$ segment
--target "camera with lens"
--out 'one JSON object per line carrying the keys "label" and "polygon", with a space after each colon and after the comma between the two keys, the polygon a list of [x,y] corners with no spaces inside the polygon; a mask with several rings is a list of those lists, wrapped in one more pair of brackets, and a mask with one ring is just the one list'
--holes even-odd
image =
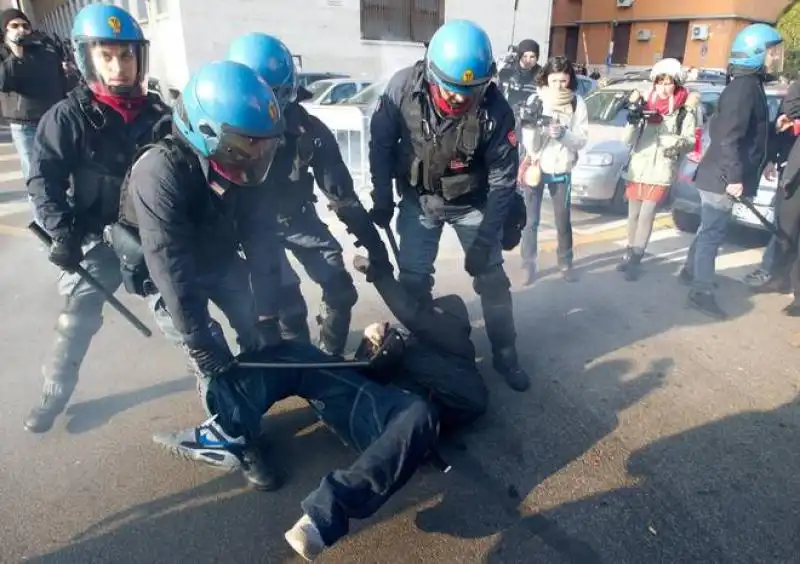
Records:
{"label": "camera with lens", "polygon": [[543,104],[541,98],[536,97],[530,104],[519,105],[518,116],[520,123],[523,127],[546,127],[552,124],[553,120],[552,116],[543,115]]}
{"label": "camera with lens", "polygon": [[649,121],[658,115],[657,111],[646,109],[646,101],[642,96],[633,101],[629,101],[627,107],[628,114],[627,119],[630,124],[637,125],[641,124],[642,122]]}

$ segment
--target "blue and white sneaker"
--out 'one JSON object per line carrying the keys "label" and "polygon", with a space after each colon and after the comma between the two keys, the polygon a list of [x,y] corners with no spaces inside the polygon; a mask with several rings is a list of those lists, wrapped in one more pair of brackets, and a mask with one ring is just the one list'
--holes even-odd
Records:
{"label": "blue and white sneaker", "polygon": [[181,458],[202,462],[229,471],[240,469],[242,465],[242,455],[245,448],[245,437],[230,437],[216,422],[216,415],[194,428],[190,428],[179,432],[157,434],[153,436],[153,441]]}

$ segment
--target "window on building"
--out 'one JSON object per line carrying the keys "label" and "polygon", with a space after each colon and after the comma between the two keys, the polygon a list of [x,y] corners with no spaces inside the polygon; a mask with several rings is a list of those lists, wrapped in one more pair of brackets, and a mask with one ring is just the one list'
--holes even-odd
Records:
{"label": "window on building", "polygon": [[148,20],[147,4],[147,0],[136,0],[135,15],[138,21],[143,22],[147,22]]}
{"label": "window on building", "polygon": [[400,41],[407,41],[420,43],[429,41],[433,34],[444,22],[444,0],[362,0],[360,8],[361,22],[361,38],[369,40]]}

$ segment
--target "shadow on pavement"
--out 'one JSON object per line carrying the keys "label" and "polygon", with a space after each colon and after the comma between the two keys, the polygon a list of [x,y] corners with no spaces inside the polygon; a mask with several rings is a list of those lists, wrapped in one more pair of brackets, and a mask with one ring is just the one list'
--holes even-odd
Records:
{"label": "shadow on pavement", "polygon": [[142,389],[123,392],[74,404],[67,408],[66,415],[69,419],[66,425],[66,430],[72,434],[80,434],[94,429],[109,422],[114,416],[144,403],[193,389],[197,385],[194,377],[185,377],[156,384]]}
{"label": "shadow on pavement", "polygon": [[[574,535],[586,535],[601,539],[606,562],[792,562],[800,552],[800,511],[796,503],[800,496],[800,477],[796,470],[800,462],[797,439],[800,428],[800,397],[772,411],[756,411],[734,415],[658,441],[632,454],[626,469],[640,481],[639,485],[581,499],[523,519],[505,532],[487,559],[488,563],[520,562],[537,547],[536,535],[550,523],[558,523]],[[600,562],[592,558],[580,562]]]}

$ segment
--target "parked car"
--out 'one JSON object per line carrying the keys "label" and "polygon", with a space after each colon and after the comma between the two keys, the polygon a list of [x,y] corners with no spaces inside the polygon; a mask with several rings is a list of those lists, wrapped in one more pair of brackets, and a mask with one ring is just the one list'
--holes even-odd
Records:
{"label": "parked car", "polygon": [[348,75],[339,73],[321,72],[302,72],[297,74],[298,87],[306,88],[311,84],[317,81],[322,80],[342,78],[348,78]]}
{"label": "parked car", "polygon": [[[572,172],[572,186],[571,199],[573,203],[606,206],[616,213],[624,213],[626,209],[625,186],[622,171],[629,158],[629,149],[622,141],[624,127],[627,123],[627,101],[633,90],[638,90],[646,96],[653,84],[648,80],[621,82],[594,90],[585,98],[589,119],[589,141],[584,149],[580,152],[578,161]],[[688,90],[699,92],[702,100],[714,86],[703,82],[686,83]],[[706,103],[698,107],[697,120],[701,127],[705,121]]]}
{"label": "parked car", "polygon": [[[674,224],[681,231],[694,232],[698,229],[700,222],[700,197],[694,182],[694,176],[698,165],[710,141],[707,127],[703,129],[698,151],[693,152],[685,156],[680,165],[678,176],[671,188],[672,214]],[[753,203],[760,213],[770,221],[774,221],[774,211],[773,207],[776,194],[777,181],[762,177],[758,191]],[[775,121],[781,102],[786,94],[788,88],[785,84],[771,83],[765,86],[770,114],[770,120]],[[735,204],[733,210],[733,221],[744,226],[765,230],[760,220],[742,204]],[[712,115],[716,108],[718,95],[713,101]],[[721,92],[722,87],[717,87],[717,93]]]}
{"label": "parked car", "polygon": [[597,88],[597,82],[589,77],[578,75],[577,77],[578,81],[578,85],[577,92],[580,96],[584,97]]}
{"label": "parked car", "polygon": [[305,88],[311,96],[308,100],[303,100],[303,104],[327,105],[331,105],[340,103],[352,97],[356,94],[370,85],[372,81],[347,78],[338,78],[336,79],[330,79],[320,80],[312,83]]}

